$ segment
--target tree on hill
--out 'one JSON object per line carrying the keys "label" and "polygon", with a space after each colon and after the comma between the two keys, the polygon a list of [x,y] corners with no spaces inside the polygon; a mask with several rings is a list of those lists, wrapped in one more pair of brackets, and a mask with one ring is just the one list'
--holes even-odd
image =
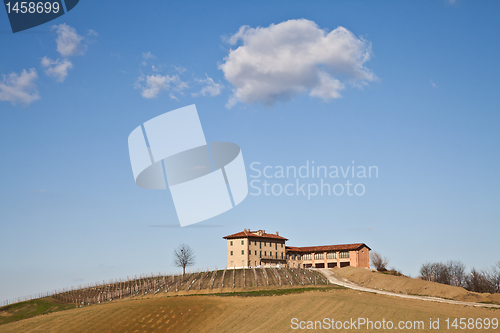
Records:
{"label": "tree on hill", "polygon": [[387,271],[387,266],[389,262],[388,258],[386,257],[382,257],[382,255],[381,254],[377,252],[373,252],[370,256],[371,256],[371,263],[374,268],[378,270],[376,271]]}
{"label": "tree on hill", "polygon": [[175,249],[174,250],[174,256],[173,261],[174,265],[178,267],[182,267],[183,271],[183,276],[185,273],[185,268],[189,266],[193,266],[195,262],[195,257],[194,252],[190,247],[190,246],[185,244],[181,244]]}
{"label": "tree on hill", "polygon": [[494,267],[489,270],[477,270],[473,267],[467,274],[465,265],[459,261],[449,261],[446,263],[441,263],[437,262],[433,263],[428,262],[422,265],[420,269],[420,278],[427,281],[435,282],[465,288],[466,290],[481,293],[496,293],[500,292],[500,266],[498,262],[496,267]]}

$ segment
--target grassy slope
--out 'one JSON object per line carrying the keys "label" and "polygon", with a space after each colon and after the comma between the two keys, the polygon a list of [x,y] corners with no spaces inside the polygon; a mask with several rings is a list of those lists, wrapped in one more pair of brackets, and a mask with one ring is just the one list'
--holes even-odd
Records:
{"label": "grassy slope", "polygon": [[482,302],[496,304],[500,304],[500,294],[483,294],[470,292],[460,287],[455,287],[432,282],[415,279],[403,276],[397,276],[387,275],[361,268],[346,267],[339,269],[334,269],[333,272],[338,276],[362,286],[399,293],[417,295],[431,296],[470,302]]}
{"label": "grassy slope", "polygon": [[6,306],[0,308],[0,325],[24,319],[44,314],[75,308],[75,306],[73,305],[62,303],[49,297],[39,299],[23,302],[13,304]]}
{"label": "grassy slope", "polygon": [[458,306],[454,305],[395,298],[388,296],[343,289],[331,289],[324,292],[316,291],[279,296],[259,297],[226,297],[214,296],[170,297],[166,296],[137,299],[130,299],[54,313],[0,326],[0,332],[223,332],[290,332],[291,318],[302,320],[322,320],[329,317],[339,320],[362,317],[375,321],[383,318],[394,321],[423,320],[428,328],[429,318],[440,318],[441,322],[447,317],[482,318],[500,318],[500,310]]}

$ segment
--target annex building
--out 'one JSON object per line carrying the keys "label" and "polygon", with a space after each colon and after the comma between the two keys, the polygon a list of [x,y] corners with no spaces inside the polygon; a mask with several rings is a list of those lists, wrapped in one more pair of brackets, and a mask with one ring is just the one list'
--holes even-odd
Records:
{"label": "annex building", "polygon": [[371,249],[363,243],[300,247],[285,246],[285,242],[289,240],[278,233],[270,234],[263,230],[251,231],[245,228],[244,231],[223,237],[227,242],[227,268],[243,268],[265,266],[285,266],[293,268],[330,268],[351,266],[358,267],[369,268],[369,252]]}

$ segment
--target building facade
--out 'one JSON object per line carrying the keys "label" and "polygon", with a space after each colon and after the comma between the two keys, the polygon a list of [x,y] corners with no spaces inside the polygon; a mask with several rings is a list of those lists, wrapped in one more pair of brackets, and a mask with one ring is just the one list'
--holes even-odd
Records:
{"label": "building facade", "polygon": [[358,267],[369,268],[369,252],[371,249],[364,243],[319,246],[299,247],[286,246],[285,242],[289,240],[279,235],[278,231],[274,234],[269,234],[262,230],[252,231],[245,229],[244,231],[223,237],[227,242],[227,268],[234,268],[268,266],[285,266],[293,268],[331,268],[351,266]]}
{"label": "building facade", "polygon": [[233,268],[282,265],[286,265],[286,251],[285,242],[289,239],[279,236],[278,232],[271,234],[265,233],[265,230],[252,231],[245,229],[244,231],[223,237],[227,242],[227,267]]}

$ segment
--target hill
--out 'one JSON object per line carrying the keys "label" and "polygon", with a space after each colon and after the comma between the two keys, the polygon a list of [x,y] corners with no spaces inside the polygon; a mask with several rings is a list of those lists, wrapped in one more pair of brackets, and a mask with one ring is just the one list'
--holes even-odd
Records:
{"label": "hill", "polygon": [[[323,292],[316,291],[278,296],[244,297],[240,296],[230,297],[207,295],[185,296],[169,296],[165,294],[116,301],[44,315],[0,326],[0,332],[167,332],[291,332],[292,318],[302,321],[322,321],[326,318],[342,321],[360,318],[367,318],[372,321],[391,321],[397,325],[399,321],[415,325],[422,321],[424,329],[418,331],[429,332],[429,318],[440,319],[440,328],[444,327],[446,318],[499,318],[500,310],[458,306],[454,305],[403,299],[345,289],[328,289]],[[376,330],[382,332],[388,330]]]}
{"label": "hill", "polygon": [[[70,292],[55,298],[49,298],[14,304],[0,309],[0,318],[22,319],[34,314],[45,313],[49,314],[0,325],[0,332],[232,332],[291,332],[292,318],[302,321],[322,321],[326,318],[343,321],[360,318],[366,318],[372,321],[391,320],[396,326],[400,321],[413,325],[424,325],[420,332],[430,331],[429,319],[439,320],[443,331],[446,318],[466,318],[474,321],[479,318],[491,320],[500,318],[500,308],[483,308],[400,298],[348,289],[325,283],[324,277],[315,271],[277,269],[216,271],[191,273],[182,278],[170,277],[171,282],[161,286],[162,277],[141,277],[133,282],[135,296],[119,298],[93,305],[65,303],[59,300],[69,297]],[[363,286],[401,293],[408,290],[418,294],[445,297],[463,297],[459,288],[409,278],[392,276],[366,270],[349,267],[331,270],[340,278],[346,278]],[[126,284],[115,284],[97,287],[101,296],[103,292],[125,295]],[[74,293],[92,297],[95,288],[91,287]],[[41,312],[33,309],[33,302],[40,302],[45,310]],[[479,295],[480,301],[497,295]]]}
{"label": "hill", "polygon": [[183,275],[174,275],[164,276],[151,274],[132,278],[120,279],[106,283],[89,285],[52,294],[51,296],[12,304],[0,307],[0,325],[11,322],[28,318],[39,315],[78,307],[82,307],[140,296],[168,294],[183,295],[197,293],[215,293],[239,291],[262,291],[258,294],[265,294],[265,290],[278,288],[282,289],[313,286],[323,286],[328,284],[327,279],[320,273],[306,269],[274,268],[219,270],[190,273]]}
{"label": "hill", "polygon": [[477,302],[500,304],[500,294],[478,293],[468,291],[464,288],[451,286],[423,280],[410,278],[405,276],[398,276],[388,275],[383,273],[362,268],[348,267],[331,270],[338,278],[342,278],[361,286],[403,294],[413,295],[430,296],[456,300],[458,301]]}

